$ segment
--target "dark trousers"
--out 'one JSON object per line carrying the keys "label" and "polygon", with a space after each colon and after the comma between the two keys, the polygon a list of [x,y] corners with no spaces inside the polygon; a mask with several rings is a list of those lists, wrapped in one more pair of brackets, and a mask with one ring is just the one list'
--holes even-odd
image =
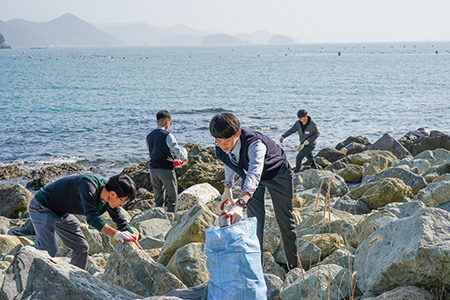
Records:
{"label": "dark trousers", "polygon": [[89,247],[88,243],[82,232],[78,219],[72,214],[66,214],[59,218],[53,211],[45,207],[34,197],[29,204],[29,215],[35,229],[37,244],[38,249],[44,250],[48,252],[50,256],[55,257],[57,250],[57,246],[55,238],[55,230],[66,247],[72,249],[71,264],[85,270],[87,269],[87,263]]}
{"label": "dark trousers", "polygon": [[157,207],[164,207],[165,201],[165,197],[167,194],[168,201],[167,212],[174,212],[177,196],[177,182],[176,175],[174,170],[160,169],[154,169],[150,168],[150,177],[153,189],[155,199],[155,203]]}
{"label": "dark trousers", "polygon": [[307,163],[313,165],[311,166],[315,166],[315,164],[314,159],[312,155],[312,151],[315,147],[311,145],[307,145],[297,154],[296,161],[296,166],[294,170],[294,173],[298,173],[300,170],[302,165],[302,161],[306,156],[307,160]]}
{"label": "dark trousers", "polygon": [[297,239],[295,221],[292,213],[293,209],[293,179],[289,164],[286,164],[273,179],[265,181],[261,181],[259,185],[254,193],[252,198],[247,202],[247,213],[248,217],[257,217],[257,235],[259,239],[261,250],[263,253],[263,237],[265,218],[265,212],[264,199],[265,189],[267,188],[271,196],[274,210],[277,222],[280,228],[287,262],[290,269],[298,266],[297,243]]}

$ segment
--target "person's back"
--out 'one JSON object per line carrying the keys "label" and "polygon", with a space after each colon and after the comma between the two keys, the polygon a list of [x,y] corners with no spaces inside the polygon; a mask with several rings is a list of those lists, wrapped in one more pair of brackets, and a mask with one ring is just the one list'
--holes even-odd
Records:
{"label": "person's back", "polygon": [[157,123],[158,127],[148,134],[146,140],[150,158],[150,177],[154,193],[156,206],[163,207],[165,200],[165,195],[167,192],[168,202],[167,210],[170,212],[174,212],[177,194],[177,182],[176,175],[174,171],[174,155],[180,158],[183,162],[187,162],[187,151],[183,148],[179,146],[175,138],[171,133],[167,131],[171,123],[171,114],[166,110],[160,110],[156,115]]}

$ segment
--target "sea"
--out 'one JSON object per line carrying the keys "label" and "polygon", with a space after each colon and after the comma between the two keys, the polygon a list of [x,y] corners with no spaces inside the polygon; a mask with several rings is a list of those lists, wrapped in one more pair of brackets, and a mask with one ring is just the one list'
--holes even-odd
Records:
{"label": "sea", "polygon": [[[156,127],[155,113],[166,108],[172,115],[171,131],[180,144],[193,143],[206,147],[214,146],[208,129],[211,118],[218,113],[231,112],[239,118],[242,128],[261,132],[278,142],[280,136],[298,120],[296,114],[299,109],[305,109],[318,125],[320,132],[315,152],[326,147],[333,147],[350,136],[365,135],[372,143],[387,133],[397,139],[420,127],[450,134],[450,42],[435,42],[362,43],[165,47],[152,47],[13,49],[0,51],[0,167],[13,164],[28,171],[62,163],[79,163],[86,166],[86,171],[106,178],[128,167],[147,161],[146,135]],[[294,166],[299,142],[297,134],[287,137],[282,145],[290,161]]]}

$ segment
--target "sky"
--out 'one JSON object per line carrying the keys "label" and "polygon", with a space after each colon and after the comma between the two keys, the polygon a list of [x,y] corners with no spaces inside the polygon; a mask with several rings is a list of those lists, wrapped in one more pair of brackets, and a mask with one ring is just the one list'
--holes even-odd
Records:
{"label": "sky", "polygon": [[69,12],[91,24],[108,23],[130,23],[143,22],[156,27],[170,27],[180,23],[196,29],[214,29],[226,34],[251,33],[258,30],[264,30],[277,34],[282,34],[297,38],[304,42],[352,42],[433,41],[450,41],[450,0],[280,0],[79,0],[75,1],[59,0],[0,0],[0,20],[5,21],[17,18],[39,22],[47,22]]}

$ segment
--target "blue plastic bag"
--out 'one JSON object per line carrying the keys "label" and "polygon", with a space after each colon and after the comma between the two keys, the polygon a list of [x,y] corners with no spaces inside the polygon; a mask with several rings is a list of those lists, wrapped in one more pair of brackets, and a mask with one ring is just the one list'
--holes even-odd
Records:
{"label": "blue plastic bag", "polygon": [[257,220],[253,217],[224,228],[212,227],[206,229],[206,249],[207,259],[206,264],[210,273],[210,277],[208,283],[208,300],[239,299],[245,300],[258,299],[265,300],[267,288],[265,282],[261,262],[261,258],[260,245],[256,234]]}

